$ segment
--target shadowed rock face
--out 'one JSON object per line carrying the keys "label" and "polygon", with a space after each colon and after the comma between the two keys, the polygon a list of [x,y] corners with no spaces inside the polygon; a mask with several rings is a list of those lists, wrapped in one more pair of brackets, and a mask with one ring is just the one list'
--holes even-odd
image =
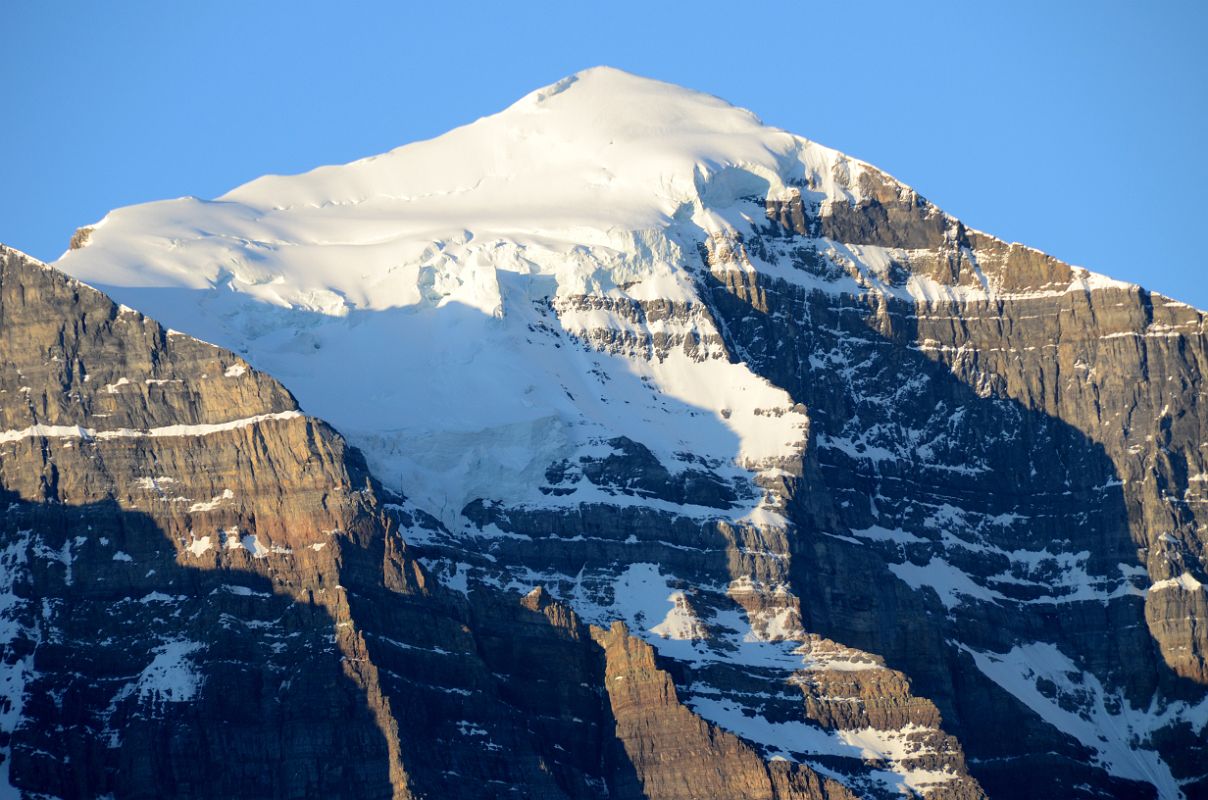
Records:
{"label": "shadowed rock face", "polygon": [[[887,185],[874,204],[767,203],[765,221],[749,235],[725,237],[698,231],[700,259],[693,268],[707,308],[669,309],[658,302],[613,310],[625,319],[708,315],[727,353],[788,393],[809,416],[809,439],[800,460],[766,485],[788,522],[784,528],[691,519],[649,507],[578,506],[572,511],[475,503],[465,513],[479,528],[507,535],[426,537],[421,549],[434,565],[499,583],[541,581],[589,612],[623,607],[649,576],[677,605],[665,621],[640,609],[629,619],[665,657],[678,695],[704,716],[819,769],[837,771],[860,794],[877,794],[841,754],[794,726],[804,719],[844,740],[896,735],[907,753],[893,768],[940,777],[922,789],[929,796],[1069,797],[1073,796],[1200,797],[1205,793],[1205,541],[1200,520],[1204,433],[1198,404],[1205,341],[1201,313],[1135,287],[1094,279],[1043,254],[972,232],[916,196]],[[758,634],[803,641],[804,665],[770,667],[748,650],[727,660],[726,603],[740,604]],[[674,497],[650,491],[652,471],[642,450],[626,445],[600,464],[582,463],[579,478],[629,496]],[[702,342],[603,329],[578,335],[583,348],[610,353],[694,351]],[[586,296],[560,300],[562,313],[610,303]],[[573,472],[560,465],[545,475],[555,495]],[[489,540],[489,562],[466,545]]]}
{"label": "shadowed rock face", "polygon": [[[811,452],[791,493],[793,573],[806,629],[876,653],[911,677],[914,691],[934,701],[970,759],[973,773],[992,796],[1071,796],[1085,790],[1146,797],[1157,784],[1159,796],[1203,796],[1205,789],[1205,566],[1201,492],[1204,431],[1200,402],[1205,343],[1201,313],[1131,285],[1075,286],[1073,269],[1045,255],[968,230],[911,194],[863,206],[768,203],[768,222],[752,236],[709,240],[702,248],[701,282],[733,352],[811,411]],[[1134,744],[1159,752],[1166,769],[1127,765],[1117,753]],[[895,291],[913,276],[927,276],[945,290],[926,300]],[[879,247],[889,266],[877,275],[842,253]],[[777,278],[749,269],[750,258],[787,264],[799,277]],[[840,275],[855,279],[866,292],[836,291],[826,285]],[[1107,775],[1089,765],[1115,760]]]}
{"label": "shadowed rock face", "polygon": [[[671,798],[730,797],[799,798],[807,797],[852,798],[852,793],[834,780],[821,779],[812,771],[784,760],[765,763],[741,739],[707,724],[680,705],[673,681],[657,664],[653,647],[630,635],[624,624],[616,622],[609,631],[593,627],[592,635],[605,650],[605,682],[619,740],[643,778],[642,785],[620,786],[619,797],[657,796]],[[658,747],[650,746],[655,742],[666,743]]]}
{"label": "shadowed rock face", "polygon": [[[700,719],[682,704],[649,650],[621,629],[591,630],[569,609],[538,590],[523,597],[478,586],[468,596],[436,585],[407,551],[407,532],[432,531],[439,525],[375,484],[357,454],[327,425],[301,414],[288,391],[225,351],[172,332],[14,251],[0,248],[0,686],[0,773],[21,792],[40,797],[497,797],[517,790],[529,798],[695,797],[708,776],[727,775],[728,797],[841,798],[850,794],[807,768],[767,764],[756,750]],[[636,710],[655,725],[637,724],[613,682],[661,691],[659,705]],[[660,751],[706,754],[678,764],[672,778]]]}

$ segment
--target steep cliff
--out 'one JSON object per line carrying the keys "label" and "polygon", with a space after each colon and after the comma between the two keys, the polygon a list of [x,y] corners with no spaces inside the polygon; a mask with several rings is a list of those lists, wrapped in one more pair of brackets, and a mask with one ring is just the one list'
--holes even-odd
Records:
{"label": "steep cliff", "polygon": [[[3,785],[30,797],[495,797],[518,790],[531,797],[690,796],[654,784],[654,767],[629,758],[608,699],[606,652],[570,611],[545,599],[478,590],[472,600],[434,585],[403,541],[407,531],[440,526],[373,482],[359,456],[327,425],[302,414],[288,391],[232,354],[170,330],[16,251],[0,247],[0,567],[0,665]],[[737,744],[732,751],[683,770],[727,771],[734,758],[765,777],[734,797],[844,797],[840,789],[806,769],[792,773],[792,788],[773,793],[765,762]],[[710,727],[671,696],[657,714],[674,715],[656,731],[626,732],[624,743],[659,752]]]}

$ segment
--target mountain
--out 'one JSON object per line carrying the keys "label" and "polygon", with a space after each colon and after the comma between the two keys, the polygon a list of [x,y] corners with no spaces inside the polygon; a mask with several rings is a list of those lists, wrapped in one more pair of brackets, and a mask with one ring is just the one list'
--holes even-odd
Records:
{"label": "mountain", "polygon": [[1204,318],[1196,309],[970,229],[886,174],[702,94],[601,67],[571,76],[463,129],[348,165],[256,180],[212,202],[188,198],[121,209],[81,231],[51,270],[7,250],[0,296],[0,490],[12,495],[5,535],[8,709],[2,718],[12,786],[52,796],[741,797],[1208,797],[1208,631],[1203,392]]}

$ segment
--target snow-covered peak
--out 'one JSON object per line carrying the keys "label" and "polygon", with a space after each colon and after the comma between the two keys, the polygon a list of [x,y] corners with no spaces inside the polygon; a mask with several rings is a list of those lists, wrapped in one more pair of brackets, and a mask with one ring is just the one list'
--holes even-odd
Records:
{"label": "snow-covered peak", "polygon": [[[657,248],[645,233],[665,230],[677,216],[693,216],[705,208],[725,208],[739,196],[774,195],[789,186],[807,184],[825,197],[851,196],[852,178],[864,165],[760,122],[754,115],[712,96],[608,68],[594,68],[535,91],[503,111],[437,137],[345,165],[323,167],[295,176],[263,176],[211,202],[190,197],[118,209],[97,225],[84,250],[67,252],[58,266],[82,278],[111,286],[150,286],[204,289],[223,284],[272,304],[332,314],[415,305],[436,294],[496,314],[501,301],[493,272],[499,269],[556,276],[559,291],[577,293],[655,278],[659,295],[686,296],[653,258],[636,270],[633,263],[585,264],[560,256],[557,267],[529,256],[529,251],[556,251],[562,256],[590,248],[629,252],[636,237]],[[473,240],[476,244],[425,278],[413,266]],[[517,246],[508,259],[497,258],[496,242]],[[469,253],[491,252],[489,267]]]}
{"label": "snow-covered peak", "polygon": [[[57,266],[181,331],[235,350],[288,385],[308,411],[331,421],[365,452],[378,476],[451,524],[475,498],[516,504],[546,498],[537,491],[552,464],[606,456],[618,438],[639,443],[674,474],[689,468],[688,453],[726,482],[746,481],[799,455],[807,422],[787,394],[728,358],[686,266],[696,261],[702,233],[726,226],[738,204],[804,187],[815,196],[845,196],[863,165],[760,122],[754,115],[711,96],[606,68],[597,67],[531,93],[507,109],[441,136],[354,163],[252,181],[211,202],[189,197],[112,211]],[[632,317],[632,302],[675,302],[676,314],[651,320]],[[731,515],[758,513],[760,491],[752,488]],[[656,359],[641,342],[676,342]],[[559,494],[567,503],[591,498]]]}
{"label": "snow-covered peak", "polygon": [[417,204],[428,222],[441,209],[453,207],[471,223],[500,231],[530,227],[534,218],[546,219],[550,229],[584,222],[639,228],[655,225],[697,197],[703,183],[729,166],[747,166],[772,184],[805,176],[798,157],[806,142],[782,131],[766,127],[754,115],[713,96],[601,66],[582,72],[533,92],[506,109],[429,141],[406,145],[388,153],[342,166],[324,167],[300,176],[260,178],[220,198],[267,209],[310,205],[357,204],[390,198]]}
{"label": "snow-covered peak", "polygon": [[507,226],[520,211],[526,225],[535,211],[551,217],[551,222],[590,215],[593,224],[602,220],[635,228],[657,223],[659,213],[669,213],[695,196],[699,174],[727,165],[749,164],[774,176],[800,143],[794,136],[766,127],[752,114],[712,96],[609,68],[596,68],[573,75],[527,95],[507,109],[428,141],[410,144],[382,155],[339,166],[321,168],[300,176],[265,176],[233,191],[221,199],[267,208],[356,203],[390,197],[437,208],[453,204],[477,220]]}

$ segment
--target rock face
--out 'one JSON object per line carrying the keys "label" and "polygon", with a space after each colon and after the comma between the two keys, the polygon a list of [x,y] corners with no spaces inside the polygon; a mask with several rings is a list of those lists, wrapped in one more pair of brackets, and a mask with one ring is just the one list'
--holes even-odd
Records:
{"label": "rock face", "polygon": [[[703,764],[683,766],[684,783],[663,788],[658,766],[630,756],[629,745],[660,753],[705,734],[722,738],[670,694],[656,712],[669,718],[658,730],[634,732],[615,720],[605,675],[638,673],[607,648],[644,647],[618,629],[600,646],[572,611],[538,592],[523,598],[481,589],[468,598],[439,587],[410,555],[399,530],[438,526],[374,483],[361,460],[330,427],[299,412],[289,392],[230,353],[177,333],[8,248],[0,248],[0,506],[2,739],[4,784],[32,797],[495,797],[515,789],[535,798],[684,797],[694,769],[729,774],[731,760],[756,775],[732,797],[843,797],[842,789],[808,769],[776,771],[731,735],[728,748]],[[643,670],[655,670],[648,648]]]}
{"label": "rock face", "polygon": [[[1193,534],[1202,450],[1197,397],[1204,342],[1200,312],[1130,286],[1089,284],[1059,261],[967,231],[955,221],[934,249],[886,249],[874,215],[863,227],[845,218],[850,247],[885,260],[886,272],[870,275],[865,265],[830,252],[825,263],[845,265],[854,280],[872,284],[945,270],[942,296],[907,302],[887,290],[855,294],[823,292],[808,283],[820,273],[814,246],[826,247],[827,209],[811,209],[811,225],[785,224],[786,210],[769,203],[769,222],[755,238],[712,241],[705,255],[710,300],[748,361],[810,409],[816,448],[790,503],[806,524],[793,542],[795,585],[802,587],[806,628],[879,654],[911,677],[914,690],[938,703],[947,727],[976,758],[975,774],[992,795],[1055,796],[1088,780],[1103,780],[1089,764],[1109,765],[1109,775],[1153,782],[1160,796],[1201,796],[1204,716],[1202,534]],[[801,272],[802,280],[775,280],[743,268],[754,250],[757,258],[783,259]],[[1109,779],[1102,789],[1120,796],[1144,791]],[[922,240],[934,226],[924,220],[912,235]],[[1044,771],[1017,769],[1027,762],[1044,763]]]}
{"label": "rock face", "polygon": [[[7,536],[11,769],[14,786],[58,796],[190,794],[735,798],[1208,797],[1208,607],[1204,505],[1203,316],[1192,308],[971,230],[884,173],[703,95],[604,69],[577,74],[450,135],[341,167],[255,181],[211,203],[189,198],[120,210],[85,231],[57,266],[176,327],[239,352],[240,357],[164,330],[87,289],[9,254],[4,293],[0,486],[13,495]],[[347,434],[354,450],[266,373]]]}
{"label": "rock face", "polygon": [[852,793],[834,780],[820,778],[810,770],[784,760],[767,763],[737,737],[708,724],[680,705],[673,682],[666,672],[658,668],[653,648],[630,635],[624,623],[618,622],[607,632],[595,627],[593,633],[606,654],[605,680],[618,737],[643,780],[620,788],[620,796],[682,798],[717,797],[786,798],[853,798]]}

